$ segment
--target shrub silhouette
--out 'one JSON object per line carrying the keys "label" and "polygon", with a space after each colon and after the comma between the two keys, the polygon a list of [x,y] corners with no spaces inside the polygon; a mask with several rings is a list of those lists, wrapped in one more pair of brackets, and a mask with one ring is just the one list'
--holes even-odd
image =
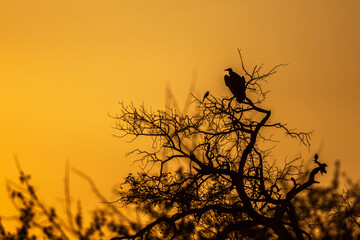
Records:
{"label": "shrub silhouette", "polygon": [[[50,239],[56,239],[60,240],[65,239],[77,239],[81,240],[94,239],[108,239],[115,234],[126,234],[132,229],[129,223],[131,223],[118,209],[111,205],[107,204],[102,204],[99,208],[92,210],[92,218],[85,221],[82,212],[80,201],[77,204],[77,212],[73,215],[70,209],[70,196],[66,195],[67,211],[68,216],[66,220],[60,217],[54,207],[49,207],[39,199],[34,187],[31,183],[31,176],[24,173],[18,164],[19,172],[19,180],[20,184],[10,181],[8,183],[8,190],[10,197],[19,213],[17,217],[19,225],[14,233],[7,230],[2,223],[0,217],[0,239],[11,240]],[[100,193],[90,178],[78,170],[74,169],[76,173],[87,180],[95,193],[102,202],[107,201]]]}

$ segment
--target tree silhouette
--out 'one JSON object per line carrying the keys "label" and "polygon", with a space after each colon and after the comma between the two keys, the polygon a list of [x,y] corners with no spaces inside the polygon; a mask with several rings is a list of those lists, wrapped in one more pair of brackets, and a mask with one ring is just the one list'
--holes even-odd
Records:
{"label": "tree silhouette", "polygon": [[263,107],[266,94],[262,87],[265,80],[274,74],[281,64],[262,75],[261,71],[263,66],[255,66],[251,73],[245,69],[240,53],[242,69],[245,74],[246,98],[239,102],[235,100],[236,96],[229,98],[219,98],[207,93],[200,100],[194,96],[195,114],[180,114],[172,109],[154,112],[142,107],[121,104],[121,113],[114,117],[117,121],[116,127],[121,133],[119,137],[129,136],[133,139],[148,137],[152,142],[151,149],[136,149],[131,153],[140,155],[138,159],[143,167],[138,174],[130,173],[122,184],[117,202],[123,207],[135,206],[141,218],[133,219],[103,197],[91,178],[78,170],[73,169],[75,173],[87,181],[102,204],[98,209],[93,210],[93,217],[85,222],[80,203],[78,201],[76,214],[72,213],[69,186],[69,165],[66,169],[65,187],[66,219],[61,218],[56,209],[48,206],[39,198],[30,178],[19,166],[19,184],[9,181],[8,186],[9,195],[19,212],[17,217],[19,225],[14,232],[8,231],[1,222],[5,218],[0,218],[0,239],[12,240],[45,239],[77,239],[81,240],[102,239],[184,239],[360,239],[360,189],[359,184],[346,179],[347,188],[344,192],[339,186],[339,164],[337,165],[332,183],[327,187],[316,185],[316,175],[327,173],[327,165],[319,160],[319,156],[315,154],[310,166],[305,166],[296,158],[280,166],[275,164],[271,154],[272,133],[279,131],[309,147],[311,132],[298,132],[290,129],[283,123],[271,121],[271,111]]}
{"label": "tree silhouette", "polygon": [[[121,131],[119,137],[131,136],[134,140],[140,137],[150,137],[153,142],[152,151],[137,149],[132,152],[140,155],[139,159],[145,166],[137,175],[130,174],[125,180],[118,201],[126,205],[134,205],[147,212],[152,216],[149,222],[140,230],[131,235],[118,236],[112,239],[156,239],[161,238],[178,239],[212,239],[267,238],[272,235],[282,239],[298,239],[311,238],[298,217],[300,209],[294,204],[297,196],[317,182],[315,178],[319,172],[326,173],[325,164],[318,161],[318,155],[314,156],[315,165],[302,181],[293,177],[302,174],[300,165],[296,164],[296,159],[287,163],[281,168],[276,167],[269,158],[270,149],[265,149],[260,142],[266,143],[272,141],[268,133],[274,131],[282,131],[287,135],[298,140],[307,147],[310,143],[311,132],[295,132],[282,123],[270,123],[271,111],[261,106],[266,94],[262,88],[262,81],[274,74],[280,65],[276,66],[265,74],[261,73],[262,66],[256,66],[250,75],[242,63],[243,70],[248,80],[246,84],[247,98],[239,102],[233,101],[237,96],[230,98],[220,98],[210,95],[203,99],[194,98],[194,102],[199,110],[197,115],[180,115],[173,111],[149,111],[143,106],[138,108],[133,105],[127,106],[121,103],[121,113],[113,117],[117,120],[116,128]],[[289,187],[289,182],[294,184]]]}

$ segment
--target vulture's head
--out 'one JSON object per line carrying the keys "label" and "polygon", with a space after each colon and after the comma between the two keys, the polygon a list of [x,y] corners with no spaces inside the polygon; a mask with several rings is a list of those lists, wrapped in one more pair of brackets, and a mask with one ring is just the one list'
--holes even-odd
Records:
{"label": "vulture's head", "polygon": [[233,71],[232,68],[228,68],[223,71],[228,71],[229,73]]}

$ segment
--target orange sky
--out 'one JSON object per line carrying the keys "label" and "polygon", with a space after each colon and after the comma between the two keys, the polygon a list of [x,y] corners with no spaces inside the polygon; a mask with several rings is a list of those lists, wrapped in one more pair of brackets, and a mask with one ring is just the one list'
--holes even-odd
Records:
{"label": "orange sky", "polygon": [[[130,159],[124,158],[124,153],[133,147],[120,139],[112,137],[114,123],[106,113],[116,113],[119,101],[143,103],[154,108],[163,108],[165,101],[165,86],[169,83],[180,103],[185,100],[195,72],[196,88],[201,95],[208,90],[214,95],[223,96],[231,94],[223,83],[224,68],[231,67],[241,74],[237,48],[241,48],[248,66],[264,63],[269,67],[281,63],[290,63],[287,67],[281,69],[267,84],[271,91],[267,104],[272,107],[274,119],[287,121],[290,126],[303,130],[315,130],[312,147],[309,152],[304,148],[303,157],[308,160],[317,150],[331,168],[336,159],[342,160],[343,167],[353,178],[357,179],[360,165],[357,160],[360,115],[359,111],[360,63],[360,2],[347,0],[299,1],[243,1],[237,0],[215,1],[165,1],[81,0],[25,1],[0,1],[0,83],[0,133],[0,179],[0,215],[10,214],[12,210],[5,191],[5,178],[16,179],[17,173],[12,154],[17,154],[24,170],[32,175],[40,195],[50,203],[60,203],[63,196],[63,179],[66,159],[75,167],[90,175],[107,196],[111,196],[111,190],[130,169]],[[82,197],[96,202],[86,184],[76,176],[71,176],[73,198]],[[291,156],[295,156],[298,152],[282,153]]]}

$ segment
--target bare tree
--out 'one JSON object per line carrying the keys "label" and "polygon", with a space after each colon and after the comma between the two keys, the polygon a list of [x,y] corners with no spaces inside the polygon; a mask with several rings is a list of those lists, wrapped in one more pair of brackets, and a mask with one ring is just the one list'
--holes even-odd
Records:
{"label": "bare tree", "polygon": [[[118,116],[114,116],[118,123],[116,127],[120,132],[120,137],[129,136],[134,139],[149,137],[153,144],[151,150],[137,149],[131,153],[138,154],[142,169],[138,174],[129,173],[119,191],[120,197],[117,202],[124,206],[135,206],[141,218],[131,218],[113,204],[109,204],[89,176],[76,169],[72,169],[77,175],[86,180],[101,203],[100,207],[92,211],[93,215],[91,219],[85,219],[79,200],[76,213],[72,212],[72,203],[70,194],[69,165],[66,165],[65,184],[66,219],[61,218],[54,207],[49,207],[39,198],[35,188],[31,183],[30,175],[24,173],[18,163],[19,175],[19,183],[8,181],[9,195],[19,213],[15,218],[19,224],[15,231],[9,231],[3,224],[4,217],[0,217],[0,238],[8,240],[27,239],[108,239],[113,236],[118,236],[112,239],[295,239],[360,239],[360,185],[347,178],[345,191],[339,187],[339,165],[337,165],[332,183],[327,187],[315,185],[317,173],[326,174],[326,164],[319,161],[319,157],[316,153],[312,164],[306,167],[296,158],[280,166],[275,164],[271,152],[271,146],[278,143],[273,141],[272,133],[279,132],[298,140],[302,145],[309,146],[311,132],[298,132],[279,122],[271,123],[271,111],[262,106],[267,92],[262,88],[264,81],[275,73],[279,65],[262,75],[262,66],[255,66],[251,72],[247,71],[241,59],[241,63],[246,79],[246,97],[240,101],[230,98],[218,98],[206,93],[201,99],[194,97],[195,114],[189,114],[189,105],[185,106],[184,110],[180,110],[177,104],[173,104],[176,110],[169,108],[164,111],[151,112],[142,107],[121,105],[122,111]],[[177,103],[169,90],[172,102]]]}
{"label": "bare tree", "polygon": [[[280,168],[271,161],[269,154],[272,150],[265,147],[267,142],[272,142],[271,133],[275,131],[282,131],[287,135],[298,140],[307,147],[310,143],[311,132],[296,132],[280,122],[271,123],[271,111],[262,107],[267,92],[262,87],[264,81],[275,73],[280,65],[263,74],[261,66],[255,66],[251,72],[247,71],[241,58],[242,69],[246,79],[246,99],[240,103],[234,101],[235,97],[227,98],[220,98],[210,95],[200,99],[194,96],[193,102],[198,110],[196,115],[181,115],[174,111],[149,111],[143,106],[139,107],[121,104],[121,113],[112,117],[117,120],[116,129],[120,131],[119,137],[129,136],[133,139],[150,137],[153,143],[152,150],[137,149],[131,152],[138,155],[143,167],[141,172],[136,175],[129,174],[119,192],[120,196],[118,202],[127,205],[133,205],[148,213],[147,223],[140,230],[128,235],[119,236],[112,239],[188,239],[216,239],[263,238],[298,239],[311,238],[298,217],[299,211],[294,203],[296,196],[317,182],[314,177],[319,173],[326,173],[326,164],[318,162],[318,155],[314,156],[315,166],[301,181],[298,177],[302,174],[301,165],[296,163],[298,159],[288,162]],[[162,150],[166,150],[165,157]]]}

